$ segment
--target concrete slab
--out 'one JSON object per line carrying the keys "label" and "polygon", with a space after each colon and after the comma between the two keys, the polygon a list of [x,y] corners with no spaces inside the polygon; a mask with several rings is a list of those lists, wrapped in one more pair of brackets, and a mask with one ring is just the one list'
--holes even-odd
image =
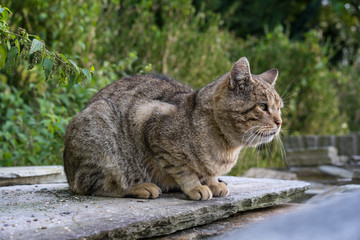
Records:
{"label": "concrete slab", "polygon": [[66,183],[66,178],[63,166],[58,166],[55,165],[51,166],[38,166],[16,167],[0,167],[0,186],[21,185],[37,184],[46,183]]}
{"label": "concrete slab", "polygon": [[236,213],[228,218],[216,221],[212,223],[200,226],[193,227],[185,230],[179,231],[169,235],[151,238],[151,240],[178,240],[201,239],[216,239],[223,235],[236,230],[242,229],[253,226],[255,224],[263,222],[269,218],[285,214],[290,213],[299,209],[306,208],[305,204],[288,203],[280,205],[271,207],[252,210],[241,212]]}
{"label": "concrete slab", "polygon": [[209,201],[192,201],[185,199],[184,195],[180,193],[163,194],[160,198],[152,200],[111,198],[73,195],[69,192],[67,184],[42,184],[38,185],[1,187],[0,216],[0,239],[79,239],[83,238],[90,239],[133,239],[165,235],[173,232],[191,227],[209,223],[228,217],[238,212],[277,205],[290,201],[304,194],[310,184],[304,182],[265,179],[255,179],[232,177],[221,177],[228,185],[230,193],[227,197],[215,198]]}

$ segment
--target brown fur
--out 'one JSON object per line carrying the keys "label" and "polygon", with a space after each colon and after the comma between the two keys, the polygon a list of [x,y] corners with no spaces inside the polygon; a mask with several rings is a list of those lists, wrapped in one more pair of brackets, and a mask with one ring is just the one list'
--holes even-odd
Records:
{"label": "brown fur", "polygon": [[241,148],[245,146],[252,146],[271,141],[280,130],[281,124],[280,109],[283,103],[273,87],[279,72],[273,69],[259,75],[251,75],[248,60],[244,57],[235,63],[232,69],[212,83],[196,91],[179,83],[162,76],[152,75],[140,75],[121,79],[109,85],[96,94],[84,109],[73,118],[67,129],[65,139],[64,162],[66,174],[71,190],[77,193],[118,197],[157,198],[160,193],[175,189],[181,189],[191,200],[206,200],[216,196],[225,196],[229,191],[223,182],[219,182],[217,177],[230,171],[236,162]]}

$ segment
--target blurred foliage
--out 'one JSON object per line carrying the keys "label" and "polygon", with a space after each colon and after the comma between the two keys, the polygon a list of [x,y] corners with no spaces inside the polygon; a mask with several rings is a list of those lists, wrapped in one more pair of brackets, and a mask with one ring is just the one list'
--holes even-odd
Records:
{"label": "blurred foliage", "polygon": [[229,59],[229,48],[232,42],[230,34],[224,32],[220,32],[218,28],[219,16],[210,13],[206,14],[202,12],[195,14],[195,10],[190,1],[186,0],[180,0],[178,1],[121,1],[120,5],[113,3],[109,3],[104,14],[101,25],[99,28],[106,37],[99,40],[99,45],[103,46],[97,49],[97,54],[102,59],[115,63],[129,54],[135,51],[139,60],[138,64],[143,65],[151,62],[153,71],[160,72],[164,74],[168,74],[174,78],[180,79],[184,82],[196,88],[202,86],[207,82],[211,82],[214,78],[228,70],[231,66]]}
{"label": "blurred foliage", "polygon": [[[272,68],[279,68],[280,75],[276,86],[285,103],[283,113],[285,134],[341,134],[360,130],[360,101],[357,95],[360,89],[359,44],[359,4],[351,1],[286,1],[270,0],[264,1],[200,0],[95,0],[90,3],[84,0],[74,1],[66,0],[42,1],[38,0],[16,1],[6,1],[0,0],[0,4],[9,8],[13,13],[8,15],[7,24],[13,32],[20,27],[40,38],[50,52],[59,52],[85,68],[96,67],[92,78],[69,89],[58,84],[58,75],[53,76],[55,81],[46,81],[42,68],[38,66],[28,72],[31,61],[26,61],[9,71],[4,68],[0,69],[0,166],[23,165],[62,164],[63,137],[69,120],[80,111],[95,92],[123,76],[146,73],[152,71],[166,74],[196,88],[203,86],[230,70],[232,63],[242,56],[248,56],[253,73],[257,74]],[[243,159],[234,173],[254,164],[262,166],[279,166],[284,164],[278,143],[243,152]]]}
{"label": "blurred foliage", "polygon": [[220,14],[223,21],[223,27],[232,31],[239,37],[245,37],[249,35],[254,36],[261,36],[265,34],[266,28],[270,31],[274,30],[279,24],[290,27],[291,31],[291,36],[298,38],[303,34],[311,30],[313,25],[318,21],[318,15],[321,8],[321,1],[319,0],[310,1],[306,0],[291,0],[287,1],[277,0],[266,0],[260,1],[244,0],[240,1],[234,0],[194,0],[194,4],[198,10],[202,7]]}
{"label": "blurred foliage", "polygon": [[330,0],[324,2],[326,3],[323,7],[319,17],[319,21],[317,24],[318,28],[322,31],[326,39],[330,40],[332,45],[336,51],[336,53],[331,60],[335,63],[340,63],[352,66],[357,61],[359,61],[360,49],[360,2],[357,0],[348,1],[344,0]]}
{"label": "blurred foliage", "polygon": [[329,62],[329,58],[331,55],[331,50],[328,45],[320,45],[322,39],[316,31],[311,31],[305,34],[305,41],[290,41],[289,36],[285,34],[281,27],[276,27],[274,31],[261,38],[249,38],[243,41],[241,48],[232,50],[234,57],[241,55],[249,56],[251,67],[260,73],[272,67],[280,69],[280,73],[276,88],[279,93],[283,98],[285,107],[282,112],[283,121],[286,122],[285,132],[291,134],[328,134],[335,133],[340,134],[345,133],[349,129],[341,124],[346,122],[346,117],[339,112],[339,100],[337,97],[339,93],[334,84],[337,76],[331,69]]}

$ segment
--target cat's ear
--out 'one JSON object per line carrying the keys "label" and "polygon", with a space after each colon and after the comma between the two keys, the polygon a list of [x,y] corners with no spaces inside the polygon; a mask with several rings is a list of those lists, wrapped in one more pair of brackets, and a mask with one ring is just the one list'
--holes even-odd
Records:
{"label": "cat's ear", "polygon": [[236,83],[246,81],[252,81],[251,77],[250,66],[250,65],[246,57],[242,57],[234,64],[230,73],[229,86],[232,88],[234,88],[236,84]]}
{"label": "cat's ear", "polygon": [[276,69],[273,69],[269,70],[259,75],[262,80],[268,83],[273,86],[275,86],[275,83],[277,79],[278,75],[278,70]]}

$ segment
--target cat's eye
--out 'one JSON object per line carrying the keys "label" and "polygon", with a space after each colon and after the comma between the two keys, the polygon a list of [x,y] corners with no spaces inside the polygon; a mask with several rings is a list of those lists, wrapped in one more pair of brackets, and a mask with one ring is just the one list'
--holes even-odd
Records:
{"label": "cat's eye", "polygon": [[263,111],[267,111],[268,109],[268,105],[264,103],[260,103],[259,105],[258,103],[259,108]]}

